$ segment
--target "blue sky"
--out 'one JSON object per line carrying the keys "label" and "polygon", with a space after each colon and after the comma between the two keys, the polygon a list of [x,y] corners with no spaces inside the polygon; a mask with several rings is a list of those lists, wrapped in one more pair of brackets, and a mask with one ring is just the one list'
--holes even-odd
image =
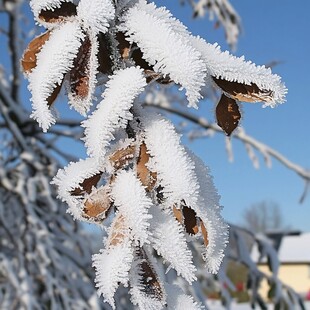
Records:
{"label": "blue sky", "polygon": [[[282,62],[272,70],[281,76],[288,89],[287,102],[274,109],[267,108],[263,109],[260,104],[242,104],[243,116],[242,125],[250,135],[276,149],[292,161],[310,169],[310,150],[309,135],[307,126],[310,116],[310,103],[308,98],[309,78],[310,67],[309,63],[310,47],[310,38],[308,34],[310,27],[309,13],[310,9],[310,1],[305,1],[294,3],[288,0],[264,1],[253,0],[251,1],[231,1],[242,18],[243,32],[240,38],[235,54],[239,56],[243,55],[257,64],[265,64],[275,60]],[[233,141],[234,163],[229,163],[227,159],[223,137],[219,135],[212,139],[200,140],[189,144],[190,148],[203,159],[210,168],[216,185],[222,198],[221,202],[224,206],[224,215],[227,220],[234,223],[238,223],[242,221],[241,215],[244,209],[252,204],[262,201],[271,201],[277,203],[281,208],[286,225],[305,231],[310,231],[310,197],[301,205],[298,201],[304,189],[304,181],[294,173],[273,160],[271,169],[266,167],[260,156],[260,169],[256,170],[247,156],[244,147],[237,141]],[[224,33],[222,28],[214,30],[213,23],[205,19],[193,20],[187,6],[183,7],[176,5],[176,1],[162,1],[157,2],[168,7],[174,15],[183,21],[193,33],[201,36],[211,43],[218,42],[224,50],[229,48],[224,40]],[[206,117],[211,120],[214,106],[209,106]]]}
{"label": "blue sky", "polygon": [[[282,62],[272,70],[281,76],[289,90],[286,103],[274,109],[267,108],[263,109],[260,104],[252,104],[246,103],[242,105],[243,115],[242,125],[249,134],[279,151],[292,161],[310,169],[310,148],[307,124],[310,118],[310,105],[308,98],[309,77],[310,67],[308,59],[310,54],[310,39],[308,33],[310,26],[309,12],[310,8],[310,1],[303,1],[294,5],[290,0],[283,0],[263,1],[259,0],[245,1],[231,1],[242,18],[243,30],[235,54],[239,56],[243,55],[257,64],[265,64],[275,60]],[[310,195],[301,206],[298,201],[304,189],[304,181],[294,173],[273,160],[271,169],[266,167],[262,158],[258,155],[260,159],[260,169],[256,170],[249,159],[242,144],[233,140],[234,159],[233,163],[228,162],[223,136],[217,134],[214,138],[201,140],[190,143],[184,139],[185,143],[209,166],[214,177],[214,181],[222,198],[221,202],[224,206],[223,214],[227,221],[235,223],[241,223],[243,210],[252,204],[264,201],[271,201],[277,203],[281,207],[286,225],[306,231],[310,231],[309,219],[310,215]],[[181,7],[177,0],[161,0],[155,2],[159,5],[165,5],[196,35],[202,36],[210,43],[218,42],[225,49],[229,49],[224,39],[224,32],[222,28],[214,30],[213,23],[205,19],[193,20],[188,6]],[[201,114],[210,120],[214,120],[214,105],[203,102],[201,108]],[[77,154],[82,153],[80,144],[70,145],[70,150]],[[6,21],[0,16],[0,25]],[[29,93],[24,92],[24,96],[29,98]],[[56,105],[61,109],[62,102]],[[6,53],[0,52],[1,58]]]}

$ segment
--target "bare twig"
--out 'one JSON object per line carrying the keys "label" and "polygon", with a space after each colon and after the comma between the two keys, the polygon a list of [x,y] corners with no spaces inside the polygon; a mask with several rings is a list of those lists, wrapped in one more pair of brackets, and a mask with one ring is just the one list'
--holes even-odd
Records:
{"label": "bare twig", "polygon": [[9,42],[9,48],[11,55],[12,79],[11,96],[14,101],[19,102],[19,96],[20,76],[19,55],[19,51],[17,42],[19,38],[18,31],[18,10],[16,7],[15,9],[9,12],[9,36],[8,34]]}

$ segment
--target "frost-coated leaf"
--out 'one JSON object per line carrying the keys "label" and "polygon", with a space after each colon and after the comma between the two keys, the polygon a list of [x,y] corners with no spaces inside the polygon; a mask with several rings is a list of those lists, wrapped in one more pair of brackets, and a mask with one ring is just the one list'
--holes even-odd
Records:
{"label": "frost-coated leaf", "polygon": [[150,113],[141,117],[145,132],[145,142],[151,156],[150,167],[157,172],[158,181],[163,188],[164,199],[163,204],[166,208],[170,208],[179,206],[183,199],[186,206],[194,210],[197,216],[203,221],[208,234],[208,245],[203,256],[207,263],[207,268],[209,272],[216,273],[224,256],[224,250],[226,246],[228,236],[227,231],[227,225],[220,214],[219,197],[206,168],[196,159],[190,157],[184,148],[180,143],[180,138],[175,131],[173,125],[168,121],[157,115]]}
{"label": "frost-coated leaf", "polygon": [[130,287],[131,285],[130,294],[132,295],[131,299],[134,305],[138,305],[139,309],[148,310],[158,310],[163,308],[166,302],[166,296],[162,282],[161,282],[157,273],[147,254],[143,248],[136,249],[135,259],[130,272]]}
{"label": "frost-coated leaf", "polygon": [[150,207],[152,206],[152,201],[147,196],[144,188],[141,183],[137,178],[133,171],[121,171],[117,176],[115,180],[111,189],[111,196],[114,201],[114,205],[118,208],[119,212],[123,215],[126,220],[132,231],[132,235],[136,241],[142,246],[146,241],[148,244],[149,230],[149,223],[151,216],[148,212]]}
{"label": "frost-coated leaf", "polygon": [[72,16],[76,15],[76,6],[73,0],[31,0],[30,5],[33,12],[35,18],[39,23],[48,28],[52,26],[52,27],[56,26],[53,24],[60,22],[64,19],[68,19]]}
{"label": "frost-coated leaf", "polygon": [[95,222],[98,221],[102,222],[102,220],[106,218],[106,215],[109,210],[111,206],[111,202],[109,196],[109,187],[110,186],[106,185],[98,188],[98,189],[94,188],[86,199],[84,203],[83,214],[81,215],[85,217],[85,218]]}
{"label": "frost-coated leaf", "polygon": [[185,235],[182,227],[179,222],[177,222],[170,212],[161,211],[158,206],[153,206],[150,210],[153,218],[150,220],[152,234],[150,237],[151,243],[155,250],[170,264],[172,268],[176,270],[178,274],[182,276],[190,283],[196,279],[195,273],[197,268],[193,265],[192,258],[192,253],[188,248]]}
{"label": "frost-coated leaf", "polygon": [[221,80],[225,80],[229,82],[235,82],[248,85],[252,85],[254,84],[259,88],[260,92],[256,91],[260,98],[255,101],[264,101],[266,106],[274,107],[277,103],[281,103],[285,101],[285,96],[287,92],[285,85],[281,83],[281,79],[277,74],[272,74],[271,69],[264,66],[257,66],[253,63],[249,61],[245,61],[244,57],[238,57],[231,55],[228,51],[222,52],[217,44],[211,45],[201,38],[192,36],[191,39],[193,45],[201,54],[208,70],[208,74],[217,79]]}
{"label": "frost-coated leaf", "polygon": [[133,159],[136,152],[136,149],[134,144],[129,144],[128,146],[121,148],[120,148],[111,155],[110,154],[109,159],[113,167],[117,170],[122,168],[126,165],[127,165],[129,161]]}
{"label": "frost-coated leaf", "polygon": [[78,18],[82,21],[84,27],[91,29],[95,33],[101,32],[104,33],[108,30],[109,23],[114,17],[115,13],[115,9],[113,4],[111,0],[80,0],[79,4],[77,8],[77,14]]}
{"label": "frost-coated leaf", "polygon": [[200,202],[198,208],[193,207],[197,214],[203,222],[202,232],[206,248],[203,252],[203,257],[206,262],[207,270],[212,273],[217,273],[224,256],[224,251],[228,242],[228,226],[221,215],[222,208],[219,203],[219,196],[211,178],[209,170],[198,157],[191,153],[189,153],[190,156],[195,165],[195,172],[198,178],[198,182],[200,187]]}
{"label": "frost-coated leaf", "polygon": [[78,188],[82,188],[81,184],[86,180],[94,176],[97,176],[101,171],[102,173],[102,168],[98,162],[95,158],[88,158],[85,160],[81,160],[77,162],[71,162],[68,166],[63,169],[59,169],[56,176],[53,179],[52,183],[58,187],[58,197],[69,205],[68,212],[72,214],[75,219],[83,220],[81,213],[83,211],[84,205],[81,200],[84,197],[81,195],[75,195],[74,193]]}
{"label": "frost-coated leaf", "polygon": [[107,88],[103,95],[103,100],[98,104],[96,109],[89,118],[83,122],[82,126],[85,127],[85,143],[87,147],[87,152],[91,157],[104,158],[107,148],[112,140],[114,140],[114,133],[116,129],[127,127],[127,122],[133,118],[133,117],[129,110],[132,106],[135,99],[143,90],[146,85],[146,81],[142,71],[143,70],[133,67],[118,71],[111,77],[111,78],[107,84]]}
{"label": "frost-coated leaf", "polygon": [[120,283],[127,286],[129,278],[129,272],[133,258],[133,252],[132,248],[131,243],[128,239],[114,246],[109,247],[108,249],[100,250],[100,253],[93,255],[93,266],[96,270],[96,275],[95,282],[98,289],[98,294],[103,296],[104,300],[110,304],[114,310],[115,307],[114,295]]}
{"label": "frost-coated leaf", "polygon": [[165,286],[167,294],[167,309],[170,310],[201,310],[205,308],[200,305],[194,301],[193,297],[185,294],[179,286],[165,283]]}
{"label": "frost-coated leaf", "polygon": [[29,74],[32,70],[32,69],[36,67],[37,63],[37,55],[41,50],[41,49],[45,43],[49,38],[51,33],[52,32],[48,31],[38,36],[31,41],[27,47],[23,55],[21,62],[23,70],[25,74]]}
{"label": "frost-coated leaf", "polygon": [[147,191],[149,191],[154,188],[154,186],[156,182],[156,173],[152,172],[148,169],[147,165],[149,161],[149,156],[145,143],[140,144],[139,156],[137,162],[136,168],[137,170],[137,175],[143,185],[144,186],[145,186]]}
{"label": "frost-coated leaf", "polygon": [[33,110],[31,117],[37,121],[45,133],[49,127],[56,122],[54,117],[49,109],[49,104],[48,99],[52,94],[56,87],[62,84],[64,76],[73,66],[74,59],[77,53],[84,35],[79,25],[74,22],[67,22],[56,29],[51,33],[50,37],[46,42],[37,56],[37,66],[32,71],[29,76],[29,89],[32,94],[32,104]]}
{"label": "frost-coated leaf", "polygon": [[[243,57],[236,57],[231,55],[227,52],[221,52],[220,48],[215,44],[211,45],[201,38],[192,36],[185,26],[178,20],[173,17],[165,8],[156,8],[153,3],[149,4],[142,0],[136,6],[137,9],[146,12],[159,20],[161,24],[165,24],[168,28],[179,35],[185,41],[197,52],[199,52],[201,58],[207,67],[208,74],[219,80],[224,91],[227,91],[227,87],[223,87],[222,79],[228,82],[235,82],[235,84],[230,86],[236,89],[228,93],[232,94],[235,92],[235,98],[241,101],[246,101],[253,102],[262,101],[267,103],[266,105],[274,106],[276,103],[280,103],[284,101],[286,90],[285,86],[282,84],[279,76],[272,74],[270,69],[263,66],[257,66],[250,62],[246,62]],[[243,84],[252,87],[247,87],[246,90],[238,91]],[[173,80],[176,80],[171,76]],[[240,84],[238,86],[236,82]]]}
{"label": "frost-coated leaf", "polygon": [[148,4],[143,0],[135,6],[129,9],[124,18],[121,30],[126,32],[131,42],[137,43],[148,63],[152,65],[155,71],[163,74],[164,76],[169,75],[174,82],[185,88],[187,97],[189,102],[189,106],[196,107],[197,102],[201,97],[200,90],[203,85],[206,74],[206,67],[199,52],[193,48],[188,39],[183,35],[181,35],[171,27],[169,18],[171,18],[169,13],[163,13],[163,9],[158,9],[152,4]]}
{"label": "frost-coated leaf", "polygon": [[68,78],[68,83],[67,87],[68,91],[69,104],[77,111],[81,114],[85,116],[92,104],[93,95],[95,90],[96,82],[96,77],[98,65],[97,52],[98,54],[98,42],[96,37],[92,36],[86,36],[84,40],[74,61],[73,67],[69,73]]}
{"label": "frost-coated leaf", "polygon": [[198,202],[198,194],[199,186],[194,171],[194,166],[180,142],[180,137],[175,131],[174,126],[168,121],[158,115],[150,113],[141,118],[145,134],[145,143],[151,156],[149,165],[152,170],[157,172],[158,183],[160,183],[163,188],[163,192],[165,199],[164,204],[166,208],[171,208],[175,205],[179,205],[183,199],[186,205],[190,207]]}
{"label": "frost-coated leaf", "polygon": [[199,230],[198,225],[198,219],[194,210],[186,206],[181,206],[180,210],[179,208],[173,207],[173,213],[177,220],[183,225],[184,225],[185,230],[188,234],[193,235],[197,234]]}

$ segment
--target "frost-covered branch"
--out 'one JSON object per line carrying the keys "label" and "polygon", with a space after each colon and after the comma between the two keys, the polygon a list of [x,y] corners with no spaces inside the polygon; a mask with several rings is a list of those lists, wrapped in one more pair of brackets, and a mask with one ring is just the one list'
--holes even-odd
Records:
{"label": "frost-covered branch", "polygon": [[[228,242],[228,226],[221,214],[222,208],[208,168],[182,145],[173,124],[143,105],[146,93],[155,85],[176,84],[184,88],[188,105],[197,108],[199,99],[204,96],[204,87],[215,87],[223,94],[217,106],[216,120],[226,134],[236,136],[240,115],[238,101],[261,102],[272,107],[284,101],[286,89],[279,76],[273,74],[270,70],[221,51],[219,47],[191,34],[186,27],[167,10],[142,0],[79,0],[31,0],[30,5],[36,21],[47,30],[32,40],[23,54],[21,63],[24,74],[29,79],[33,112],[31,121],[25,119],[24,107],[17,102],[18,96],[12,94],[1,76],[0,91],[1,122],[8,125],[2,131],[0,182],[0,222],[5,223],[0,229],[1,258],[0,263],[0,307],[14,306],[15,308],[36,309],[47,307],[54,309],[97,309],[107,307],[95,296],[94,285],[106,303],[117,309],[202,309],[205,304],[204,289],[200,288],[196,280],[214,279],[211,274],[217,274],[225,298],[229,298],[229,289],[234,287],[226,273],[227,259],[234,256],[229,250],[234,241]],[[92,257],[95,274],[91,270],[90,243],[80,228],[79,222],[73,222],[71,216],[76,220],[107,227],[101,250]],[[69,105],[82,115],[82,121],[61,119],[55,112],[53,104],[63,88],[68,96]],[[87,158],[75,161],[69,153],[70,147],[56,145],[59,138],[66,137],[74,139],[82,136],[87,152]],[[241,241],[236,241],[239,254],[233,258],[242,260],[251,270],[255,269]],[[218,8],[225,8],[225,14],[236,14],[226,1],[216,1]],[[253,302],[257,301],[257,271],[253,271]],[[70,162],[65,168],[60,169],[54,153]],[[14,76],[17,64],[15,56],[14,65],[7,70]],[[94,100],[100,90],[103,94],[99,104]],[[239,240],[239,234],[233,228],[231,236]],[[45,136],[38,130],[37,122],[43,131],[50,131]],[[230,41],[232,45],[237,36],[235,31]],[[210,7],[219,17],[222,12]],[[265,255],[270,249],[264,243]],[[55,184],[59,200],[55,200]],[[238,28],[239,20],[233,26]],[[278,281],[274,272],[274,282]]]}

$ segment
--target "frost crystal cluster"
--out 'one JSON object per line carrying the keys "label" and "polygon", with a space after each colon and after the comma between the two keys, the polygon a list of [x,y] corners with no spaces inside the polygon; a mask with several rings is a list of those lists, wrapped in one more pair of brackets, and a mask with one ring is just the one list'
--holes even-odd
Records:
{"label": "frost crystal cluster", "polygon": [[[47,28],[46,32],[34,39],[25,51],[22,61],[23,69],[29,80],[29,89],[32,94],[33,111],[32,116],[46,132],[57,120],[51,108],[62,87],[66,89],[70,105],[87,118],[80,124],[84,129],[84,139],[88,157],[59,170],[53,181],[58,188],[59,197],[69,205],[68,210],[75,219],[100,224],[108,222],[108,236],[100,253],[93,256],[93,265],[96,270],[96,286],[106,302],[115,308],[114,294],[120,285],[128,286],[132,302],[141,309],[201,309],[199,305],[176,285],[162,281],[154,255],[155,251],[181,277],[191,283],[196,280],[196,269],[188,242],[201,239],[201,254],[206,264],[206,271],[217,274],[223,257],[228,238],[228,228],[220,213],[219,197],[207,169],[200,160],[181,145],[180,138],[171,122],[142,106],[141,95],[152,84],[177,84],[185,91],[189,107],[197,107],[201,94],[202,87],[212,85],[221,91],[222,95],[216,109],[217,122],[229,136],[237,126],[241,116],[237,101],[255,102],[260,101],[271,107],[284,101],[286,90],[278,75],[273,75],[270,70],[221,51],[217,45],[211,45],[201,38],[193,36],[182,23],[173,17],[170,12],[144,0],[82,0],[78,1],[46,0],[31,0],[30,4],[37,22]],[[107,80],[101,100],[89,114],[98,80]]]}

